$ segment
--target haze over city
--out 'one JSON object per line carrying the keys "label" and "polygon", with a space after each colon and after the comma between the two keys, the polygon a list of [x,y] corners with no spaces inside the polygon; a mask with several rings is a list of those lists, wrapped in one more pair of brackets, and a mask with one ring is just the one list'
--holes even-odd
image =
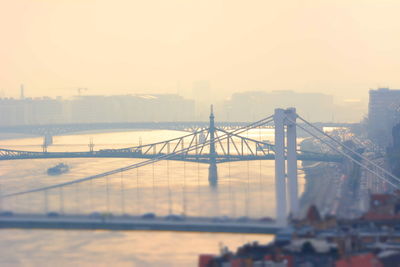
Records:
{"label": "haze over city", "polygon": [[1,65],[0,91],[5,97],[19,97],[19,86],[22,82],[29,90],[29,96],[73,96],[78,87],[90,88],[85,94],[101,95],[147,93],[178,93],[190,97],[193,82],[207,80],[211,85],[214,98],[227,98],[234,92],[259,90],[263,91],[282,90],[324,93],[347,99],[366,99],[369,88],[385,87],[400,88],[400,78],[397,71],[400,67],[400,18],[398,14],[400,4],[397,0],[329,1],[268,1],[254,0],[245,4],[241,1],[152,0],[148,1],[108,0],[53,1],[47,0],[0,1]]}

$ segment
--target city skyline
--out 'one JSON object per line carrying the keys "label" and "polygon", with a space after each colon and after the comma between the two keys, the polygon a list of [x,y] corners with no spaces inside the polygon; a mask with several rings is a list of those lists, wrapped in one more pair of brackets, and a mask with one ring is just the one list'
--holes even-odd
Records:
{"label": "city skyline", "polygon": [[[250,91],[232,94],[229,98],[223,100],[210,97],[209,88],[203,85],[194,88],[192,97],[187,97],[177,94],[136,94],[114,95],[93,95],[79,94],[71,98],[53,97],[27,97],[25,87],[21,86],[19,98],[0,98],[0,125],[33,125],[37,124],[89,122],[128,122],[151,121],[203,121],[208,118],[210,105],[214,104],[216,114],[219,121],[249,121],[263,117],[267,112],[272,112],[276,106],[285,107],[296,107],[307,119],[317,122],[360,122],[366,115],[366,103],[362,101],[349,102],[335,100],[333,96],[320,93],[300,93],[288,90],[267,92],[261,91]],[[79,88],[78,93],[85,90]]]}

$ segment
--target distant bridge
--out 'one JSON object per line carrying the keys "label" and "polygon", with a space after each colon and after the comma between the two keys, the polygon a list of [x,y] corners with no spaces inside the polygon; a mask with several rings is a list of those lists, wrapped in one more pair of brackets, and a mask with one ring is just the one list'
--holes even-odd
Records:
{"label": "distant bridge", "polygon": [[[163,129],[167,130],[194,131],[208,127],[208,121],[194,121],[192,122],[134,122],[88,123],[53,124],[33,125],[26,125],[4,126],[0,127],[0,133],[17,133],[30,134],[42,136],[49,135],[53,136],[85,131],[100,130],[116,130],[121,129],[125,130],[142,129],[154,129],[158,130]],[[242,127],[249,124],[248,122],[217,122],[215,126],[224,129],[234,129]],[[319,122],[314,124],[315,126],[320,128],[325,127],[350,127],[357,124],[351,123],[327,123]],[[259,126],[262,127],[269,127],[267,126]]]}

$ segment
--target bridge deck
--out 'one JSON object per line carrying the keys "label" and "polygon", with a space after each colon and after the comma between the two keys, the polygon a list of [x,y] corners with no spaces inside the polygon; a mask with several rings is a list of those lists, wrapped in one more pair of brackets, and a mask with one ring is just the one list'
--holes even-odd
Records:
{"label": "bridge deck", "polygon": [[[124,153],[95,153],[97,154],[86,152],[70,152],[68,153],[42,153],[34,155],[0,155],[0,160],[10,160],[33,159],[69,158],[125,158],[148,159],[157,158],[166,154],[146,154]],[[267,155],[245,155],[241,156],[237,155],[217,155],[216,158],[217,163],[253,160],[274,160],[275,156],[272,154]],[[341,162],[343,158],[336,155],[314,155],[298,154],[298,160],[305,161],[312,161],[335,162]],[[183,156],[179,155],[169,158],[169,160],[193,162],[209,163],[210,156],[206,154],[197,155],[193,154]]]}
{"label": "bridge deck", "polygon": [[119,230],[124,231],[129,230],[152,231],[172,231],[195,232],[241,233],[266,234],[275,234],[280,228],[274,223],[261,222],[254,220],[250,220],[246,222],[224,221],[225,222],[216,221],[211,218],[194,218],[186,217],[182,220],[167,220],[163,217],[151,219],[144,219],[140,217],[127,216],[99,217],[94,218],[90,216],[80,215],[71,215],[50,217],[45,215],[32,215],[27,214],[23,215],[0,216],[0,228],[29,229],[53,229],[76,230]]}

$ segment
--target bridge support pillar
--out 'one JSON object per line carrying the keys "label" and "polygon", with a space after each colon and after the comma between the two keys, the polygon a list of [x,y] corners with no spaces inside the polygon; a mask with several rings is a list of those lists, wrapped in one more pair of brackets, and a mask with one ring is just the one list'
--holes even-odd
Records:
{"label": "bridge support pillar", "polygon": [[217,166],[216,162],[210,162],[209,167],[209,185],[212,187],[216,187],[218,184],[218,173]]}
{"label": "bridge support pillar", "polygon": [[281,109],[275,109],[274,117],[275,131],[275,181],[276,203],[276,220],[279,225],[286,225],[287,221],[286,222],[287,210],[286,197],[285,156],[285,110]]}
{"label": "bridge support pillar", "polygon": [[298,191],[297,162],[297,141],[296,126],[295,122],[297,117],[295,108],[287,108],[286,111],[286,115],[288,120],[286,120],[287,130],[287,167],[288,187],[288,191],[290,207],[290,211],[291,215],[295,217],[298,215],[299,207]]}

